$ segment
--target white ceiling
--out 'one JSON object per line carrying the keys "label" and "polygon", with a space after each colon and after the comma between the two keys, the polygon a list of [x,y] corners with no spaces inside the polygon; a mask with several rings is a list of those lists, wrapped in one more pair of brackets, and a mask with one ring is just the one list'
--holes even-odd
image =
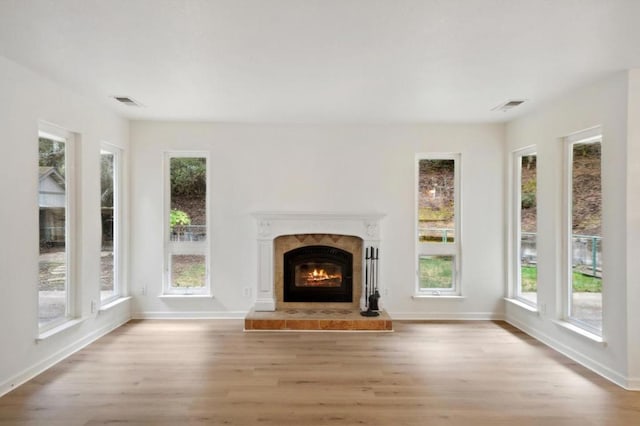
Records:
{"label": "white ceiling", "polygon": [[[0,54],[83,94],[107,104],[131,119],[232,121],[237,122],[494,122],[508,120],[563,92],[601,78],[605,73],[640,67],[640,0],[174,0],[0,0]],[[530,100],[520,107],[507,113],[490,110],[500,103],[516,97]],[[129,96],[144,104],[145,108],[123,107],[109,97],[113,94]]]}

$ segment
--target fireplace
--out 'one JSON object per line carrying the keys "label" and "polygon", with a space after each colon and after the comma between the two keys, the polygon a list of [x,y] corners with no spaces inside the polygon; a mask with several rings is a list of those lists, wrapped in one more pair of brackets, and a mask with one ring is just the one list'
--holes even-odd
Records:
{"label": "fireplace", "polygon": [[[385,215],[376,213],[317,213],[255,212],[258,249],[258,279],[256,299],[254,307],[255,312],[295,309],[323,308],[332,309],[365,309],[364,293],[364,247],[378,246],[380,241],[380,221]],[[347,299],[351,304],[344,302],[285,302],[284,297],[285,278],[284,255],[288,252],[310,246],[324,246],[345,251],[352,255],[352,272],[341,271],[341,281],[350,276],[351,296]],[[318,279],[324,276],[319,270],[324,265],[316,265],[316,280],[310,279],[298,286],[313,287],[323,281],[331,288],[325,292],[335,292],[337,277],[330,277],[338,274],[334,271],[323,271],[330,278]],[[306,269],[300,268],[298,274],[303,273]],[[313,275],[313,270],[307,271]]]}
{"label": "fireplace", "polygon": [[334,302],[353,303],[353,256],[351,252],[334,247],[322,245],[312,245],[298,248],[284,253],[283,302],[303,302],[318,303]]}

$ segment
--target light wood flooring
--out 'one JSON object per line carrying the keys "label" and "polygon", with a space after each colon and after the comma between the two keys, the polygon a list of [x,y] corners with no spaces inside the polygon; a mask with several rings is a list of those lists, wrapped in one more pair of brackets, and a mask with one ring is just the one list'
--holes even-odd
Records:
{"label": "light wood flooring", "polygon": [[394,322],[395,332],[242,332],[243,321],[166,321],[132,321],[79,352],[0,399],[0,425],[99,425],[103,424],[152,425],[484,425],[499,426],[640,425],[640,392],[625,391],[502,322]]}

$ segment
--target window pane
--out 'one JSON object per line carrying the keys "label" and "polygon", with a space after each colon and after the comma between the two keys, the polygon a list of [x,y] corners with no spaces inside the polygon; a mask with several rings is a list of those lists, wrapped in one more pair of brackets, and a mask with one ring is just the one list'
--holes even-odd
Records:
{"label": "window pane", "polygon": [[102,232],[101,263],[100,297],[102,301],[112,298],[116,293],[116,278],[114,259],[114,237],[115,233],[114,222],[114,208],[115,186],[114,176],[115,156],[112,152],[101,151],[101,214]]}
{"label": "window pane", "polygon": [[601,178],[601,142],[579,143],[573,145],[571,220],[572,227],[571,246],[572,268],[571,280],[570,317],[580,321],[598,331],[602,331],[602,264],[601,207],[602,203]]}
{"label": "window pane", "polygon": [[65,142],[41,137],[39,141],[39,238],[40,242],[39,269],[39,326],[41,327],[66,317],[67,311],[67,293],[68,289],[67,270],[67,248],[66,240],[67,218],[66,181],[65,175],[66,169],[66,157]]}
{"label": "window pane", "polygon": [[171,255],[171,285],[174,287],[184,288],[191,287],[204,287],[206,275],[205,255]]}
{"label": "window pane", "polygon": [[537,158],[535,154],[521,156],[520,167],[520,278],[520,286],[518,293],[520,297],[534,304],[537,304],[537,201],[536,197],[537,179]]}
{"label": "window pane", "polygon": [[419,285],[420,289],[452,289],[453,287],[454,256],[419,256]]}
{"label": "window pane", "polygon": [[200,241],[206,239],[206,158],[197,158],[175,157],[170,159],[170,195],[171,199],[170,224],[171,241]]}
{"label": "window pane", "polygon": [[420,242],[453,243],[455,238],[455,190],[454,186],[455,178],[455,161],[451,159],[424,159],[419,161],[419,167],[418,236]]}

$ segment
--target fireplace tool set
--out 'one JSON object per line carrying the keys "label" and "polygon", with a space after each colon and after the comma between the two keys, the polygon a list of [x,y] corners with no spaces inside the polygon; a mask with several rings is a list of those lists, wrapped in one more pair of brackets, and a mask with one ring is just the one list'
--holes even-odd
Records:
{"label": "fireplace tool set", "polygon": [[378,282],[379,270],[378,266],[379,254],[379,248],[367,247],[365,250],[365,306],[368,310],[361,311],[361,315],[371,317],[379,316],[379,308],[378,301],[380,297],[378,289]]}

